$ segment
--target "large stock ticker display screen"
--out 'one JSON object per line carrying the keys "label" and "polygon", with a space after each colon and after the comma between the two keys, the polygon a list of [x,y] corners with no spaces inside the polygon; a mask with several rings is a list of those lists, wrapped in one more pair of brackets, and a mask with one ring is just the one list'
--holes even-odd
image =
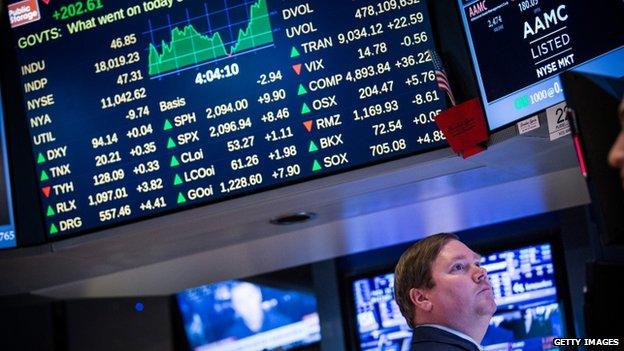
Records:
{"label": "large stock ticker display screen", "polygon": [[432,120],[446,104],[444,95],[438,90],[432,57],[435,49],[426,0],[338,1],[225,0],[221,1],[181,0],[114,1],[110,0],[46,1],[27,0],[7,3],[21,77],[21,83],[39,181],[42,209],[49,237],[57,237],[249,193],[443,146],[444,137]]}
{"label": "large stock ticker display screen", "polygon": [[594,1],[586,0],[524,0],[520,1],[498,0],[458,0],[462,9],[464,23],[490,128],[495,129],[545,109],[564,100],[564,93],[559,74],[569,69],[584,66],[595,72],[619,77],[624,75],[624,20],[624,2],[617,0]]}

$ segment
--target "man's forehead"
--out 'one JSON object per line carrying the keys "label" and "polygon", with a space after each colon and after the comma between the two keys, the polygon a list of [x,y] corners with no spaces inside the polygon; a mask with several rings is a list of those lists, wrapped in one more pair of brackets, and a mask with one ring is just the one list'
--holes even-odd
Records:
{"label": "man's forehead", "polygon": [[456,240],[452,240],[443,246],[438,256],[437,260],[442,261],[449,262],[459,260],[478,260],[482,257],[473,251],[461,242]]}

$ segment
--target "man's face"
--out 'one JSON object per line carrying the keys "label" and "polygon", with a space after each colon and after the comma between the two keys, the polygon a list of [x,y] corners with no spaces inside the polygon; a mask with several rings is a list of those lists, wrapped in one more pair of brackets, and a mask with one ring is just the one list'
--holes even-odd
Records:
{"label": "man's face", "polygon": [[[619,134],[615,142],[612,146],[608,156],[608,160],[611,166],[615,167],[620,169],[620,176],[622,181],[622,185],[624,189],[624,129],[622,129]],[[624,128],[624,97],[623,100],[619,107],[619,118]]]}
{"label": "man's face", "polygon": [[450,240],[442,249],[432,266],[432,275],[435,286],[429,290],[429,298],[432,304],[432,312],[437,320],[458,323],[473,323],[480,317],[490,318],[496,310],[496,306],[492,289],[484,269],[480,267],[480,256],[458,240]]}

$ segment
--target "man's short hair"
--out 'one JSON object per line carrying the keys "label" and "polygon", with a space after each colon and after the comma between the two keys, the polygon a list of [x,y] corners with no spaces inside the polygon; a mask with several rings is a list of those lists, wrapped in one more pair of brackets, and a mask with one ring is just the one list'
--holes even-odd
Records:
{"label": "man's short hair", "polygon": [[409,326],[413,329],[414,327],[415,307],[410,298],[410,289],[414,288],[421,289],[430,289],[434,287],[434,283],[432,273],[432,265],[444,245],[452,240],[460,240],[455,234],[449,233],[440,233],[428,237],[417,242],[408,248],[401,256],[395,268],[394,289],[395,299],[399,307]]}

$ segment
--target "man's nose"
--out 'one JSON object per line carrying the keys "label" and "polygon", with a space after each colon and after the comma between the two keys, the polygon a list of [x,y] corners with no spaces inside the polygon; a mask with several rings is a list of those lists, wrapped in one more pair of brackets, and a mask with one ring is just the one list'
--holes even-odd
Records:
{"label": "man's nose", "polygon": [[608,157],[608,161],[611,166],[621,168],[624,164],[624,130],[618,136],[609,153]]}
{"label": "man's nose", "polygon": [[476,267],[475,271],[473,275],[473,278],[476,283],[480,283],[485,280],[487,281],[488,277],[487,276],[487,271],[484,267],[478,266],[474,266]]}

